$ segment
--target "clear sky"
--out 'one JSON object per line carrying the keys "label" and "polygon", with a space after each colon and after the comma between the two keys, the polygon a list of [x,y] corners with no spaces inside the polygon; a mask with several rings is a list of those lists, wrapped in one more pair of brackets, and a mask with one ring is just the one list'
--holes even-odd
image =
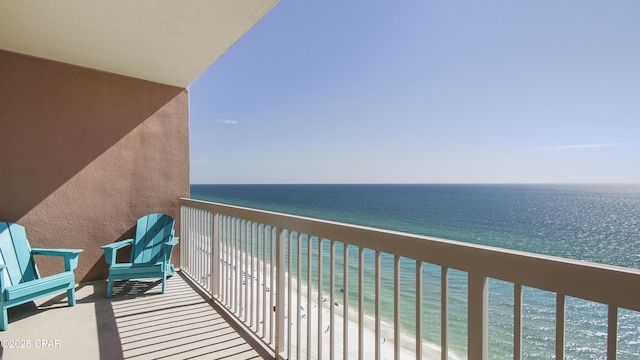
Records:
{"label": "clear sky", "polygon": [[617,1],[567,0],[455,0],[451,1],[419,0],[383,1],[345,0],[283,0],[190,87],[191,183],[610,183],[640,183],[640,0]]}

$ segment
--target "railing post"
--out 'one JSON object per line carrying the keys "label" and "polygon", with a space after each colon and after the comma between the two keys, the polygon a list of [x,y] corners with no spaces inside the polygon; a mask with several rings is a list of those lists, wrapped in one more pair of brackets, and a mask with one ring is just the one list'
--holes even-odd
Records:
{"label": "railing post", "polygon": [[401,290],[400,277],[400,257],[396,255],[394,257],[394,359],[400,359],[401,332],[400,331],[400,294]]}
{"label": "railing post", "polygon": [[285,256],[287,235],[285,229],[279,228],[278,232],[276,248],[276,285],[275,290],[276,299],[275,310],[276,314],[275,335],[275,347],[276,357],[281,357],[281,353],[284,351],[285,323],[285,283],[286,279],[285,274],[286,270],[285,265]]}
{"label": "railing post", "polygon": [[617,356],[617,346],[618,324],[618,307],[609,304],[608,309],[608,321],[607,325],[608,329],[607,352],[607,360],[616,360]]}
{"label": "railing post", "polygon": [[358,360],[364,360],[364,339],[363,341],[364,333],[364,248],[359,246],[358,251]]}
{"label": "railing post", "polygon": [[513,360],[522,360],[522,300],[523,299],[522,292],[522,285],[518,284],[514,284],[514,336],[513,340],[514,344],[513,355]]}
{"label": "railing post", "polygon": [[448,267],[442,267],[441,270],[441,360],[448,360]]}
{"label": "railing post", "polygon": [[307,279],[306,283],[307,287],[307,322],[307,331],[306,335],[307,341],[306,351],[307,357],[306,355],[307,360],[311,360],[312,330],[311,318],[312,304],[312,240],[312,236],[308,234],[307,241]]}
{"label": "railing post", "polygon": [[180,232],[181,242],[179,247],[180,249],[179,255],[180,261],[180,270],[183,271],[186,267],[186,252],[188,248],[188,241],[189,241],[186,229],[190,228],[186,223],[188,218],[187,213],[188,209],[184,206],[180,206]]}
{"label": "railing post", "polygon": [[292,307],[293,302],[292,295],[292,287],[293,289],[292,280],[293,275],[292,266],[292,241],[293,233],[289,231],[289,236],[287,236],[286,244],[287,248],[287,300],[287,319],[289,319],[287,326],[287,359],[291,359],[292,329]]}
{"label": "railing post", "polygon": [[212,299],[219,297],[220,265],[221,267],[220,256],[220,228],[219,224],[220,220],[220,215],[217,213],[213,213],[211,218],[212,224],[211,228],[213,233],[210,236],[211,242],[210,248],[212,251],[210,262],[210,284]]}
{"label": "railing post", "polygon": [[381,356],[381,252],[376,250],[375,255],[375,280],[374,278],[375,286],[375,303],[374,307],[375,319],[374,331],[375,341],[375,360],[380,360]]}
{"label": "railing post", "polygon": [[335,246],[336,244],[334,240],[330,240],[330,306],[329,304],[330,313],[329,324],[330,322],[330,331],[329,335],[330,337],[329,346],[330,354],[329,356],[330,360],[334,360],[335,354],[335,306],[333,306],[335,299]]}
{"label": "railing post", "polygon": [[563,360],[565,356],[564,352],[565,342],[565,326],[566,304],[566,298],[564,294],[558,293],[556,295],[556,360]]}
{"label": "railing post", "polygon": [[488,360],[488,279],[480,274],[470,273],[468,275],[468,359],[473,360]]}
{"label": "railing post", "polygon": [[416,290],[416,344],[416,359],[422,359],[422,319],[423,315],[422,304],[423,290],[422,285],[423,279],[422,275],[423,271],[423,263],[420,261],[416,261],[416,284],[415,282]]}
{"label": "railing post", "polygon": [[323,304],[322,300],[323,294],[323,262],[323,238],[318,236],[318,263],[317,268],[318,274],[318,278],[317,313],[318,311],[317,326],[318,330],[317,331],[317,359],[323,359],[323,319]]}
{"label": "railing post", "polygon": [[348,244],[344,244],[343,251],[344,252],[343,259],[343,285],[342,287],[344,291],[343,294],[343,358],[348,358],[349,356],[349,316],[349,252],[349,248]]}

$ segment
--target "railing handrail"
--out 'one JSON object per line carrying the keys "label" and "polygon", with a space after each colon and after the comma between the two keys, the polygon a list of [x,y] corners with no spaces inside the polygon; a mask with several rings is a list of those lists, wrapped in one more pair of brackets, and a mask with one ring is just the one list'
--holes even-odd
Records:
{"label": "railing handrail", "polygon": [[413,234],[280,213],[237,206],[184,198],[180,198],[180,205],[186,206],[234,217],[248,219],[254,222],[268,224],[277,228],[310,234],[322,238],[338,240],[348,245],[358,246],[411,259],[526,286],[640,312],[640,269],[635,269],[539,254],[525,252]]}

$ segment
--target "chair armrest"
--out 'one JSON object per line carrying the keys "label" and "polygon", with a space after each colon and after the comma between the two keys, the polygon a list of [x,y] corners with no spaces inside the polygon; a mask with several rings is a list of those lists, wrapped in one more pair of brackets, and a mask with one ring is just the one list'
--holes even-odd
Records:
{"label": "chair armrest", "polygon": [[165,254],[169,254],[170,255],[174,246],[179,243],[179,238],[177,237],[171,237],[173,238],[169,240],[163,244],[162,245],[162,250]]}
{"label": "chair armrest", "polygon": [[167,241],[164,245],[170,246],[172,247],[178,244],[179,240],[179,237],[173,237],[171,240]]}
{"label": "chair armrest", "polygon": [[169,263],[171,260],[171,256],[173,249],[174,246],[179,243],[179,238],[177,237],[172,237],[172,238],[163,244],[162,245],[161,256],[163,259],[164,263]]}
{"label": "chair armrest", "polygon": [[84,251],[81,249],[50,249],[36,248],[32,248],[31,250],[33,255],[56,256],[67,256],[71,254],[78,254]]}
{"label": "chair armrest", "polygon": [[60,256],[64,257],[65,267],[65,271],[71,271],[75,269],[78,265],[78,261],[79,253],[84,251],[81,249],[50,249],[34,248],[30,251],[32,255],[55,256]]}
{"label": "chair armrest", "polygon": [[108,248],[116,250],[132,244],[133,243],[133,239],[131,238],[129,239],[127,239],[109,244],[107,245],[101,246],[102,249],[108,249]]}
{"label": "chair armrest", "polygon": [[105,251],[105,260],[107,264],[112,265],[116,263],[116,258],[117,250],[123,248],[132,244],[134,239],[127,239],[106,245],[100,247]]}

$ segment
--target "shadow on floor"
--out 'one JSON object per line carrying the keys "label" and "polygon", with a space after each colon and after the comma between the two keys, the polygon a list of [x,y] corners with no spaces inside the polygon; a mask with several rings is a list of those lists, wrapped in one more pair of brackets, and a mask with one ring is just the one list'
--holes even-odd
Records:
{"label": "shadow on floor", "polygon": [[[55,322],[64,322],[57,331],[65,331],[65,336],[75,337],[73,324],[82,321],[94,321],[97,329],[93,335],[82,341],[98,341],[91,348],[98,350],[100,359],[234,359],[244,360],[273,358],[263,348],[240,327],[186,279],[179,273],[167,280],[167,293],[161,294],[161,280],[142,280],[115,282],[112,299],[106,299],[106,281],[78,285],[77,309],[71,307],[65,311],[55,309],[67,306],[66,294],[51,297],[40,303],[30,303],[10,309],[10,323],[31,317],[31,321],[50,321],[46,317],[62,315],[63,319]],[[60,353],[55,358],[73,358],[77,353]],[[86,354],[88,359],[97,355]]]}

